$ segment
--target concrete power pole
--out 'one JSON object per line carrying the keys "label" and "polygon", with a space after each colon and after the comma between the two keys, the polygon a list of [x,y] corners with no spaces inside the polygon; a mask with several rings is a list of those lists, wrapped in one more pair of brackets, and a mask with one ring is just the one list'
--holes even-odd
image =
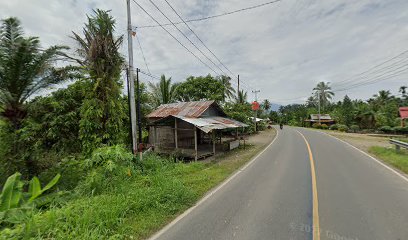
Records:
{"label": "concrete power pole", "polygon": [[320,113],[321,115],[320,110],[320,93],[318,90],[317,94],[318,98],[318,120],[319,126],[321,123],[321,118]]}
{"label": "concrete power pole", "polygon": [[[255,123],[255,133],[257,130],[257,121],[256,123],[257,115],[257,111],[259,110],[255,110],[254,125]],[[258,99],[257,94],[261,91],[259,90],[255,90],[254,92],[254,90],[251,92],[255,94],[255,101],[258,102]]]}
{"label": "concrete power pole", "polygon": [[238,86],[237,91],[238,89],[237,94],[238,96],[240,89],[240,79],[239,74],[237,79],[238,81]]}
{"label": "concrete power pole", "polygon": [[128,44],[129,66],[128,84],[129,94],[130,116],[131,126],[132,146],[133,154],[136,154],[138,150],[137,141],[137,128],[136,113],[135,94],[133,68],[133,51],[132,36],[133,34],[131,21],[130,4],[130,0],[127,0],[127,14],[128,36]]}

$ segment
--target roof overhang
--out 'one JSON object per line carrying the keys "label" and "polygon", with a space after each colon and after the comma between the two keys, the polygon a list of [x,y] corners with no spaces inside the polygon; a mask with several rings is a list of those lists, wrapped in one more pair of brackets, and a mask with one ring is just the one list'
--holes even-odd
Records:
{"label": "roof overhang", "polygon": [[236,128],[243,127],[247,127],[248,125],[238,121],[231,119],[225,117],[217,116],[198,118],[194,118],[174,115],[167,117],[159,120],[152,123],[152,125],[156,125],[169,120],[171,118],[176,118],[189,123],[195,126],[204,132],[207,133],[211,132],[213,130],[231,129]]}

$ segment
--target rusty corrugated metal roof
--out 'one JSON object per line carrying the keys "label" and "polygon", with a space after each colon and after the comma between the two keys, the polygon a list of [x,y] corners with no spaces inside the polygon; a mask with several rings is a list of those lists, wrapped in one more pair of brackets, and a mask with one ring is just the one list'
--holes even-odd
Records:
{"label": "rusty corrugated metal roof", "polygon": [[146,116],[149,118],[162,118],[167,117],[171,115],[175,116],[175,115],[179,116],[188,117],[200,117],[211,105],[216,103],[213,101],[196,101],[194,102],[183,102],[167,104],[160,105],[156,110],[155,110]]}
{"label": "rusty corrugated metal roof", "polygon": [[249,126],[245,124],[235,120],[223,117],[218,116],[199,118],[193,118],[181,116],[172,116],[174,117],[182,120],[194,125],[195,126],[201,130],[207,133],[214,129],[226,129],[231,128],[245,127]]}
{"label": "rusty corrugated metal roof", "polygon": [[[332,120],[331,116],[328,114],[321,114],[320,116],[320,120]],[[311,114],[311,120],[318,120],[319,118],[319,114]]]}

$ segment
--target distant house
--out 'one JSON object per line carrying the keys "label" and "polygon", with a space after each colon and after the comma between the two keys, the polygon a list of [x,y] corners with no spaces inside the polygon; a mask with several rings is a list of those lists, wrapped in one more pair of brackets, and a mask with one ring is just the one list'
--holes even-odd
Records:
{"label": "distant house", "polygon": [[[246,127],[247,125],[238,121],[228,118],[220,106],[214,101],[198,101],[194,102],[183,102],[167,104],[163,104],[147,116],[149,123],[149,143],[154,146],[154,151],[161,153],[170,153],[177,152],[183,156],[190,157],[197,159],[215,154],[216,149],[222,149],[223,145],[221,130],[228,129],[236,129]],[[240,144],[237,135],[232,139],[228,140],[228,146],[232,148],[236,147]]]}
{"label": "distant house", "polygon": [[320,117],[319,117],[319,114],[311,114],[309,119],[306,119],[305,122],[310,123],[308,124],[313,125],[313,123],[319,123],[319,118],[320,118],[320,123],[322,124],[331,125],[335,123],[335,122],[331,117],[329,114],[320,114]]}
{"label": "distant house", "polygon": [[400,107],[399,110],[400,115],[401,119],[401,126],[404,127],[405,125],[405,119],[408,119],[408,107]]}

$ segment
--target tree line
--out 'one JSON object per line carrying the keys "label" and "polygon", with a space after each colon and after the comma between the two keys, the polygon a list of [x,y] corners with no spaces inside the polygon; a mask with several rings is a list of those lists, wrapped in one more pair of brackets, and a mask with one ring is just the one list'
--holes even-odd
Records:
{"label": "tree line", "polygon": [[408,106],[408,101],[407,86],[400,86],[398,95],[392,95],[389,90],[381,90],[370,98],[368,100],[352,99],[346,95],[341,101],[334,102],[332,100],[335,94],[331,89],[330,83],[320,82],[314,89],[314,94],[307,99],[306,103],[302,104],[292,104],[280,107],[279,111],[270,113],[270,117],[275,121],[281,121],[287,124],[297,126],[305,126],[305,119],[309,118],[311,114],[317,114],[319,101],[321,108],[321,114],[329,114],[336,123],[332,128],[336,128],[342,124],[342,129],[347,130],[371,132],[378,131],[400,133],[408,133],[408,129],[401,126],[401,120],[399,117],[399,107]]}
{"label": "tree line", "polygon": [[[0,161],[2,166],[0,170],[1,182],[8,176],[15,172],[22,172],[22,178],[28,179],[56,166],[66,157],[83,158],[89,157],[97,148],[121,144],[130,147],[128,105],[128,96],[122,93],[123,83],[121,75],[126,68],[124,57],[119,50],[123,43],[123,36],[115,33],[116,22],[109,12],[97,9],[88,17],[81,32],[72,32],[71,38],[76,42],[73,55],[68,53],[69,47],[57,45],[43,49],[39,38],[25,35],[20,21],[14,17],[2,20],[0,32]],[[146,115],[161,104],[186,101],[216,100],[230,117],[251,125],[246,131],[252,131],[252,112],[246,91],[236,92],[228,76],[190,76],[185,81],[174,82],[163,74],[158,82],[141,83],[139,92],[134,93],[140,96],[143,128],[147,127]],[[49,93],[51,88],[67,81],[74,82],[66,88]],[[262,114],[266,118],[271,103],[266,99],[263,104],[264,110]],[[147,137],[147,131],[143,130],[143,136]]]}

